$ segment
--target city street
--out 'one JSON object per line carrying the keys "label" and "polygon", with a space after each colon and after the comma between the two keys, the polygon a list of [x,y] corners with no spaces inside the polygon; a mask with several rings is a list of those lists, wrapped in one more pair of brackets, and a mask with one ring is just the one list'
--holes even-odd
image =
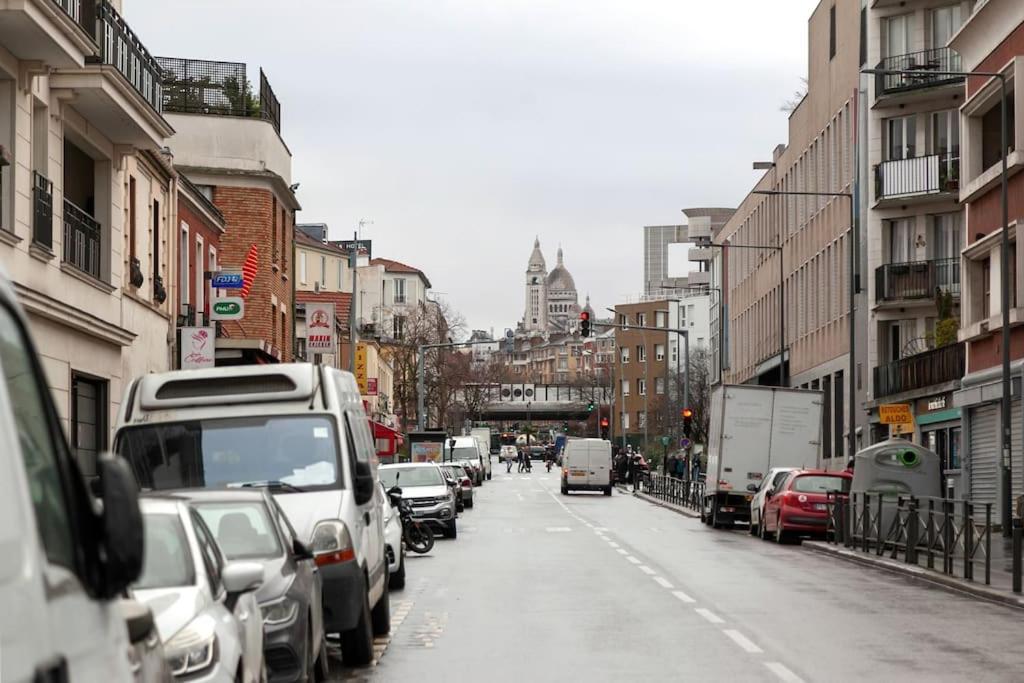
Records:
{"label": "city street", "polygon": [[687,680],[844,681],[863,680],[1009,680],[1018,678],[1024,659],[1018,648],[1020,613],[816,555],[794,545],[780,546],[747,536],[744,530],[722,532],[616,491],[611,498],[596,494],[559,495],[558,472],[546,473],[538,464],[530,475],[498,473],[478,492],[480,504],[462,515],[458,541],[439,540],[430,555],[409,557],[407,589],[392,593],[393,634],[376,668],[343,673],[340,680]]}

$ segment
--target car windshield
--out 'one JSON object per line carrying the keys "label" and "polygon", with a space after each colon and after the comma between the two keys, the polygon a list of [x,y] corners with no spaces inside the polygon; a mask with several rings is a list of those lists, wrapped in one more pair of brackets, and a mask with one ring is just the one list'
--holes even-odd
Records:
{"label": "car windshield", "polygon": [[323,415],[247,417],[187,421],[129,427],[118,435],[116,451],[128,460],[141,487],[155,490],[196,487],[209,488],[278,482],[295,487],[339,488],[340,484],[338,443],[333,419]]}
{"label": "car windshield", "polygon": [[791,487],[793,491],[805,493],[825,493],[829,491],[839,491],[848,492],[850,488],[850,478],[830,475],[803,475],[795,478]]}
{"label": "car windshield", "polygon": [[265,505],[258,502],[240,502],[236,503],[201,503],[193,505],[215,537],[216,541],[227,560],[256,559],[280,557],[282,550],[277,531],[270,519]]}
{"label": "car windshield", "polygon": [[194,585],[195,581],[194,566],[182,523],[179,515],[170,513],[156,514],[147,513],[143,516],[144,530],[143,534],[144,558],[142,573],[133,586],[137,589],[148,589],[165,588]]}
{"label": "car windshield", "polygon": [[397,485],[402,488],[428,486],[440,486],[444,484],[439,467],[380,467],[379,476],[387,489]]}
{"label": "car windshield", "polygon": [[451,466],[457,476],[461,478],[467,476],[464,468],[460,465]]}

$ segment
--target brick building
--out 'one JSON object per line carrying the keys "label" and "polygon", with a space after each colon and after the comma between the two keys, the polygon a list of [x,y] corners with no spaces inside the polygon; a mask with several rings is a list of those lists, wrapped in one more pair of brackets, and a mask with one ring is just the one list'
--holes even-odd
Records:
{"label": "brick building", "polygon": [[[199,188],[180,173],[177,196],[179,231],[177,238],[177,282],[175,304],[178,328],[211,325],[209,320],[211,293],[205,274],[218,269],[221,255],[220,241],[225,229],[224,216]],[[180,367],[180,357],[176,354],[176,367]]]}
{"label": "brick building", "polygon": [[616,325],[666,328],[666,332],[631,329],[624,327],[616,328],[614,335],[615,356],[612,369],[615,408],[611,423],[613,442],[623,445],[627,443],[646,451],[650,442],[666,433],[665,426],[671,423],[664,420],[665,398],[666,387],[671,386],[666,373],[672,370],[673,359],[670,348],[676,348],[671,342],[667,328],[674,327],[670,301],[663,299],[653,299],[635,303],[617,305],[615,309]]}

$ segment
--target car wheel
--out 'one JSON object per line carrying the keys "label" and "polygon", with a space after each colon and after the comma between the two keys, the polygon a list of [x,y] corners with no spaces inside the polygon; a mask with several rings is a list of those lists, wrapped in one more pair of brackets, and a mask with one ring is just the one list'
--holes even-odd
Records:
{"label": "car wheel", "polygon": [[448,524],[444,531],[444,535],[446,538],[455,539],[457,538],[457,524],[454,520]]}
{"label": "car wheel", "polygon": [[385,588],[378,602],[374,607],[371,615],[373,635],[378,636],[386,635],[390,632],[391,626],[389,591]]}
{"label": "car wheel", "polygon": [[775,539],[778,544],[786,544],[786,535],[782,521],[781,520],[781,516],[777,519],[777,523],[775,533]]}
{"label": "car wheel", "polygon": [[758,535],[759,531],[759,524],[754,521],[754,515],[752,510],[749,524],[748,531],[750,535],[754,536]]}
{"label": "car wheel", "polygon": [[465,503],[465,507],[468,508],[473,508],[474,506],[474,502],[472,498]]}
{"label": "car wheel", "polygon": [[325,683],[330,676],[329,657],[325,635],[321,632],[319,650],[315,658],[312,679],[317,683]]}
{"label": "car wheel", "polygon": [[568,495],[569,491],[567,485],[563,484],[561,487],[561,494],[564,495]]}
{"label": "car wheel", "polygon": [[403,552],[400,556],[400,562],[398,570],[390,576],[388,585],[389,589],[399,590],[404,588],[406,576],[405,556]]}
{"label": "car wheel", "polygon": [[603,492],[605,496],[611,496],[612,492],[612,489],[610,485],[604,488]]}
{"label": "car wheel", "polygon": [[717,529],[721,527],[718,517],[718,508],[717,504],[713,504],[712,506],[710,518],[711,519],[710,523],[713,528]]}
{"label": "car wheel", "polygon": [[343,662],[349,666],[365,666],[371,663],[373,656],[373,637],[372,620],[367,593],[364,586],[360,616],[355,627],[340,634],[341,645]]}
{"label": "car wheel", "polygon": [[766,529],[766,524],[762,519],[762,523],[758,526],[758,535],[762,541],[766,541],[770,539],[769,538]]}

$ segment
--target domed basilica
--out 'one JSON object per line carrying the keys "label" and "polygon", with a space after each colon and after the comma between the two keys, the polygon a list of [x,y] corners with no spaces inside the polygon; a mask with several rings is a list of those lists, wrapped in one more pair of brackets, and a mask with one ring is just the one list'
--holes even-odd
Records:
{"label": "domed basilica", "polygon": [[[562,247],[557,250],[557,264],[549,273],[540,247],[539,238],[535,240],[526,272],[525,291],[525,311],[519,328],[527,332],[562,333],[570,332],[575,328],[581,309],[574,279],[564,264]],[[588,297],[585,307],[593,316]]]}

